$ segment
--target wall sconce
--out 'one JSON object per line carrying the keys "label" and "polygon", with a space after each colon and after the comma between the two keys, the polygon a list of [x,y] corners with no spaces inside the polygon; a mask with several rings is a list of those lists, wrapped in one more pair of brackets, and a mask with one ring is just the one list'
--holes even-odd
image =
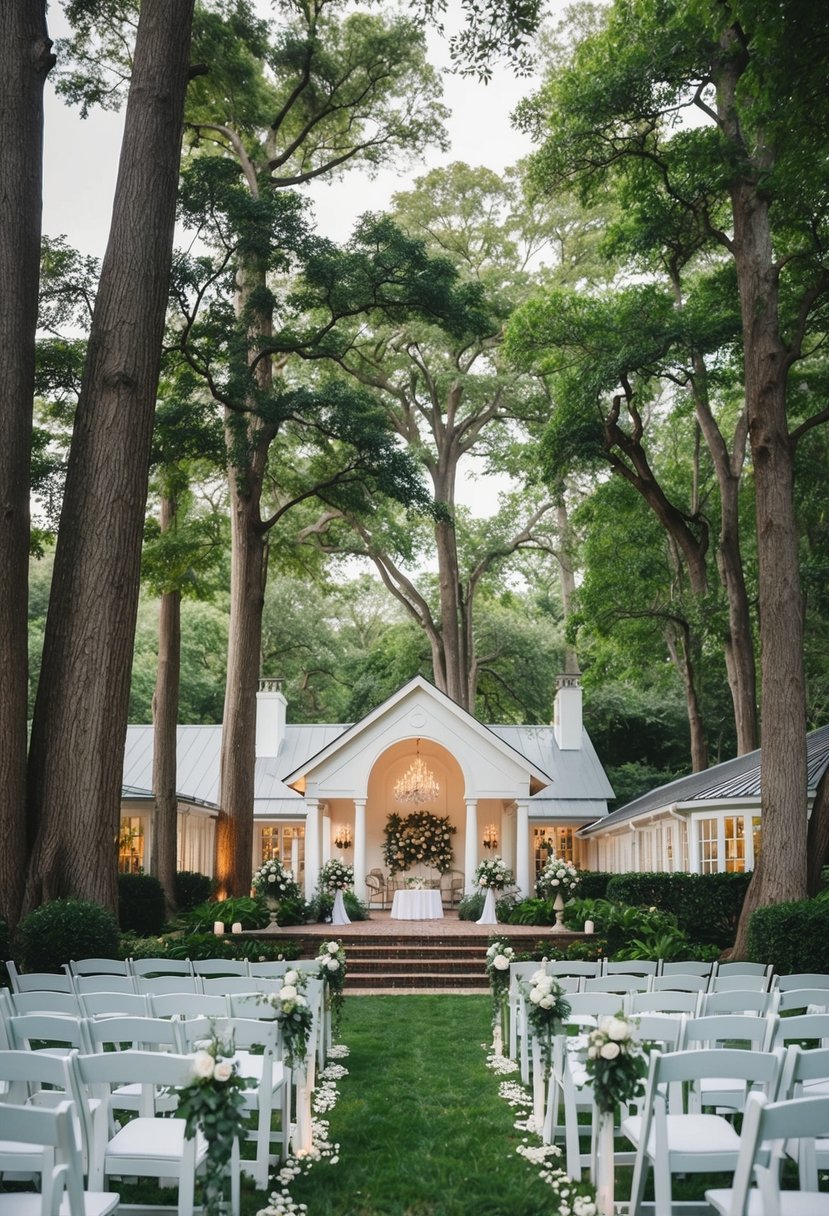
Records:
{"label": "wall sconce", "polygon": [[334,843],[337,848],[345,850],[351,847],[352,841],[352,833],[350,825],[340,824],[335,826],[334,831]]}
{"label": "wall sconce", "polygon": [[490,824],[485,828],[483,838],[483,846],[488,849],[495,849],[498,845],[497,829],[495,824]]}

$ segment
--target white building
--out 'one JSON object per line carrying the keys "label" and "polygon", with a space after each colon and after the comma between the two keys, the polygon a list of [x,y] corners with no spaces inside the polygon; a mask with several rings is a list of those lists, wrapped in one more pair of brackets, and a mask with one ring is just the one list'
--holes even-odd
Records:
{"label": "white building", "polygon": [[[660,787],[578,831],[579,855],[587,869],[618,873],[636,871],[680,871],[701,874],[752,870],[762,842],[760,784],[761,749]],[[807,742],[808,792],[806,812],[810,813],[817,786],[829,762],[829,725],[808,733]]]}
{"label": "white building", "polygon": [[[463,872],[467,888],[479,860],[496,851],[512,866],[520,891],[531,894],[536,871],[546,856],[545,842],[552,841],[557,853],[584,865],[577,830],[604,819],[613,792],[582,722],[582,690],[577,676],[559,678],[553,726],[484,726],[423,678],[417,676],[366,717],[354,724],[287,724],[285,699],[277,681],[261,681],[257,707],[253,869],[275,855],[291,867],[309,896],[314,891],[320,866],[335,854],[354,864],[357,895],[365,895],[364,877],[374,867],[385,869],[382,848],[388,814],[414,810],[395,801],[395,786],[419,754],[437,781],[438,793],[416,808],[447,817],[457,830],[452,838],[456,868]],[[218,806],[221,726],[179,726],[178,732],[179,869],[213,873],[213,830]],[[153,812],[151,788],[153,727],[129,726],[126,741],[121,852],[122,869],[139,868],[149,855]]]}

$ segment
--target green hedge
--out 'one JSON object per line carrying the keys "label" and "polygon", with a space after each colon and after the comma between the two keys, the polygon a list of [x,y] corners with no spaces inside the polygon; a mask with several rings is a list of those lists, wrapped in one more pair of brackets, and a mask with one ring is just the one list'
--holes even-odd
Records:
{"label": "green hedge", "polygon": [[228,934],[218,937],[210,933],[177,933],[158,938],[146,938],[128,934],[122,935],[119,952],[120,957],[181,959],[188,958],[196,960],[218,958],[237,959],[245,958],[253,961],[265,961],[297,958],[300,953],[297,943],[290,941],[264,941],[260,939],[246,939],[238,935]]}
{"label": "green hedge", "polygon": [[733,943],[737,922],[752,873],[728,873],[705,875],[674,873],[645,872],[613,875],[607,885],[606,898],[612,902],[641,907],[652,907],[675,914],[679,927],[695,941],[711,943],[725,949]]}
{"label": "green hedge", "polygon": [[157,935],[161,933],[166,921],[166,904],[163,887],[158,879],[152,875],[140,873],[135,874],[125,873],[118,875],[118,920],[122,932],[134,932],[143,936]]}
{"label": "green hedge", "polygon": [[829,973],[829,902],[822,900],[807,900],[782,903],[757,908],[749,920],[748,952],[750,960],[773,964],[777,974],[808,973]]}
{"label": "green hedge", "polygon": [[198,872],[188,871],[178,871],[175,877],[174,886],[174,898],[177,909],[181,912],[188,911],[209,900],[214,891],[215,881],[212,877]]}
{"label": "green hedge", "polygon": [[580,870],[581,883],[577,891],[579,898],[592,899],[602,899],[607,898],[607,886],[614,876],[611,872],[590,871]]}
{"label": "green hedge", "polygon": [[15,940],[15,950],[25,970],[32,972],[60,972],[63,965],[71,961],[90,957],[103,958],[117,958],[119,943],[118,925],[114,916],[95,902],[72,899],[59,899],[40,906],[21,922]]}

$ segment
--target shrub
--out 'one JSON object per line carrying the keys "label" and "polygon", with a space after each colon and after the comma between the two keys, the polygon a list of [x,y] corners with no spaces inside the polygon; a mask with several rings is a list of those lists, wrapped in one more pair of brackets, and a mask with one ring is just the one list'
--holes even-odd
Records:
{"label": "shrub", "polygon": [[688,953],[688,938],[677,925],[676,917],[653,906],[649,908],[625,905],[604,900],[575,900],[565,906],[564,921],[568,927],[578,930],[582,928],[586,920],[593,920],[597,932],[605,938],[608,956],[629,959],[666,957],[662,950],[668,950],[667,957],[676,958]]}
{"label": "shrub", "polygon": [[234,923],[241,923],[243,930],[265,928],[270,922],[270,916],[265,900],[259,897],[244,896],[221,901],[210,901],[202,904],[178,917],[177,922],[187,933],[194,934],[212,933],[214,923],[220,920],[228,931]]}
{"label": "shrub", "polygon": [[516,924],[523,924],[550,925],[554,923],[555,917],[552,899],[534,898],[528,898],[516,904],[511,911],[509,918],[509,923]]}
{"label": "shrub", "polygon": [[824,900],[806,900],[781,903],[758,908],[752,915],[749,922],[748,951],[750,959],[765,963],[772,963],[776,972],[780,974],[829,972],[829,904]]}
{"label": "shrub", "polygon": [[477,921],[482,914],[485,899],[485,895],[481,892],[477,892],[462,898],[458,906],[458,916],[460,920]]}
{"label": "shrub", "polygon": [[[309,922],[322,923],[330,922],[332,914],[335,895],[328,892],[318,891],[307,906],[307,918]],[[368,909],[352,891],[344,891],[344,903],[347,914],[352,921],[360,921],[368,919]]]}
{"label": "shrub", "polygon": [[589,899],[602,899],[606,898],[608,884],[613,874],[606,872],[580,870],[580,880],[579,897]]}
{"label": "shrub", "polygon": [[159,880],[151,875],[140,873],[135,874],[125,873],[118,875],[118,920],[122,932],[131,931],[142,936],[157,935],[161,933],[166,921],[166,903],[163,888]]}
{"label": "shrub", "polygon": [[21,922],[16,936],[16,949],[24,969],[30,971],[59,972],[66,962],[89,957],[119,958],[119,938],[117,921],[111,913],[96,903],[74,899],[59,899],[40,906]]}
{"label": "shrub", "polygon": [[175,875],[174,890],[174,897],[176,906],[180,912],[188,911],[209,900],[213,893],[215,882],[210,876],[195,871],[180,871]]}
{"label": "shrub", "polygon": [[245,958],[255,961],[292,959],[300,956],[300,949],[296,942],[278,941],[249,940],[230,933],[219,938],[211,933],[191,934],[176,933],[159,938],[148,939],[128,934],[122,935],[120,946],[121,957],[146,958],[167,957],[176,959]]}
{"label": "shrub", "polygon": [[713,943],[724,949],[733,942],[736,928],[751,873],[730,873],[703,875],[676,873],[645,872],[613,875],[607,885],[606,898],[612,902],[635,906],[653,907],[674,914],[679,925],[693,940]]}

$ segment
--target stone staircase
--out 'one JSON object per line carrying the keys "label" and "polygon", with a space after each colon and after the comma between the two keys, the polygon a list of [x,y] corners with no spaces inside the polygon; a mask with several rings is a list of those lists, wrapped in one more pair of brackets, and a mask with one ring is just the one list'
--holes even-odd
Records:
{"label": "stone staircase", "polygon": [[[352,936],[346,933],[336,933],[346,952],[348,964],[345,992],[347,996],[373,993],[438,991],[471,993],[486,993],[489,988],[485,967],[485,959],[488,941],[480,935],[417,938],[410,935]],[[301,954],[316,955],[320,938],[304,938],[300,932],[292,938],[300,945]]]}

